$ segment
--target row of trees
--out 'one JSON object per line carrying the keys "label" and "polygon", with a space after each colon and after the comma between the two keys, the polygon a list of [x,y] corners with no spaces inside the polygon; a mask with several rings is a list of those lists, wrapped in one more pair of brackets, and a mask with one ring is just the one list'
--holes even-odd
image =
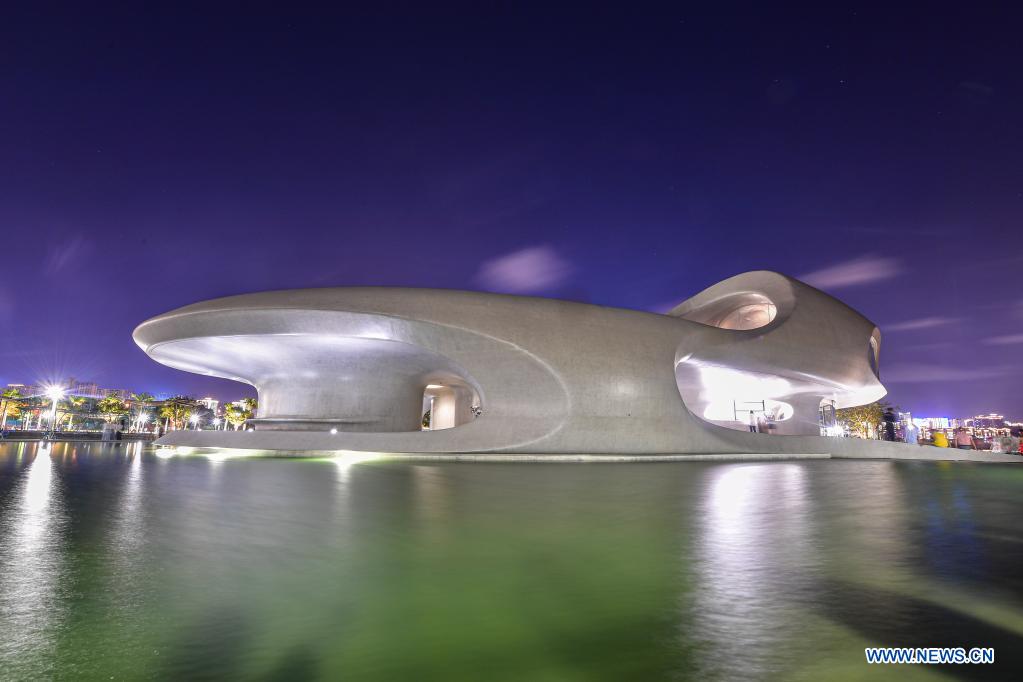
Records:
{"label": "row of trees", "polygon": [[[156,398],[147,392],[131,395],[130,400],[124,400],[116,396],[108,396],[98,400],[90,409],[86,404],[90,401],[86,397],[69,395],[58,400],[55,412],[54,427],[70,429],[74,427],[75,417],[97,419],[112,422],[126,415],[132,415],[137,419]],[[22,421],[22,428],[29,428],[28,421],[34,412],[37,419],[37,428],[41,428],[44,414],[53,408],[52,398],[40,396],[23,396],[18,388],[11,388],[3,391],[0,397],[0,430],[5,429],[9,421]]]}
{"label": "row of trees", "polygon": [[[180,429],[187,428],[190,423],[196,428],[203,423],[211,423],[215,415],[210,410],[193,399],[185,396],[177,396],[162,402],[159,409],[159,415],[165,422],[166,428]],[[247,420],[255,416],[257,401],[253,398],[245,398],[238,404],[230,403],[225,408],[225,422],[236,430],[241,428]]]}
{"label": "row of trees", "polygon": [[22,397],[18,388],[10,388],[3,391],[0,395],[0,413],[2,413],[2,417],[0,417],[0,432],[5,428],[8,418],[17,419],[21,419],[21,411],[22,403],[18,400]]}
{"label": "row of trees", "polygon": [[[75,417],[97,419],[110,423],[127,418],[129,430],[141,431],[154,416],[162,420],[165,429],[185,429],[190,424],[197,428],[201,423],[211,424],[215,416],[210,410],[194,399],[186,396],[176,396],[160,402],[150,393],[134,393],[127,400],[115,395],[109,395],[95,402],[90,409],[86,408],[87,398],[76,396],[66,396],[58,401],[53,428],[64,429],[73,429]],[[53,407],[51,399],[39,396],[22,396],[18,388],[9,388],[0,393],[0,430],[5,429],[9,421],[19,421],[22,429],[29,428],[30,417],[35,413],[37,421],[36,428],[41,428],[45,413]],[[240,405],[230,404],[225,408],[225,421],[237,430],[254,415],[257,405],[255,398],[245,398]]]}

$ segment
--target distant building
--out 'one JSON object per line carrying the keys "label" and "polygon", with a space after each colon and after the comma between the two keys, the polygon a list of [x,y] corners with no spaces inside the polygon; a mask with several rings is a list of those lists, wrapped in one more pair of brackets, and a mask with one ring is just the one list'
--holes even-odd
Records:
{"label": "distant building", "polygon": [[129,400],[132,394],[128,389],[99,389],[103,397],[116,397],[125,400]]}
{"label": "distant building", "polygon": [[105,397],[101,392],[99,385],[95,382],[79,381],[72,377],[68,379],[65,385],[67,392],[71,394],[83,397],[100,398]]}
{"label": "distant building", "polygon": [[992,413],[987,415],[976,416],[969,420],[968,420],[974,428],[982,428],[997,429],[1005,427],[1005,420],[1003,416]]}
{"label": "distant building", "polygon": [[918,428],[930,430],[944,430],[953,428],[951,421],[948,417],[932,417],[930,418],[913,418],[912,421]]}
{"label": "distant building", "polygon": [[197,400],[197,403],[204,406],[215,414],[217,414],[219,403],[219,401],[211,397],[206,397],[201,399]]}
{"label": "distant building", "polygon": [[958,428],[964,428],[972,435],[983,440],[989,440],[994,437],[999,436],[1009,435],[1011,424],[1006,422],[1003,416],[992,413],[967,419],[941,417],[933,418],[912,418],[913,423],[919,427],[926,437],[930,437],[933,432],[940,431],[951,437]]}
{"label": "distant building", "polygon": [[[132,393],[126,389],[102,388],[96,381],[81,381],[71,377],[56,384],[68,395],[96,399],[100,399],[110,396],[115,396],[124,400],[128,400]],[[41,396],[46,394],[48,386],[40,384],[30,384],[10,383],[6,388],[17,388],[23,396]]]}

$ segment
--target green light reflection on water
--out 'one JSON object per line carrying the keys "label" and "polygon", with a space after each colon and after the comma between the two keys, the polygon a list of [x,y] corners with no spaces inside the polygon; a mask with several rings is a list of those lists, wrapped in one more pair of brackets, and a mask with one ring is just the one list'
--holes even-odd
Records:
{"label": "green light reflection on water", "polygon": [[[0,444],[0,631],[20,633],[0,641],[0,662],[10,677],[284,679],[655,679],[667,677],[805,679],[864,675],[863,646],[905,644],[958,631],[981,633],[1011,662],[1012,646],[1023,637],[1018,566],[1023,538],[1016,522],[1020,477],[1004,467],[944,466],[864,462],[633,464],[487,464],[241,457],[224,466],[203,456],[156,457],[150,447],[55,444],[43,452],[34,444]],[[935,676],[938,670],[871,669],[872,677]]]}

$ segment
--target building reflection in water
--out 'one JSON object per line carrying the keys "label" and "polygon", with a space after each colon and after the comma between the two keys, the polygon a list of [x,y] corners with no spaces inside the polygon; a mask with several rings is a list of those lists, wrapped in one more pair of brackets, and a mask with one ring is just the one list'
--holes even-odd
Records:
{"label": "building reflection in water", "polygon": [[63,611],[60,592],[66,562],[63,529],[68,519],[62,506],[59,476],[48,444],[29,444],[24,455],[28,465],[20,472],[20,479],[0,514],[0,631],[0,661],[6,661],[4,675],[17,676],[15,661],[28,666],[52,654]]}
{"label": "building reflection in water", "polygon": [[727,672],[720,666],[740,665],[753,678],[770,676],[782,662],[774,660],[786,640],[794,635],[800,619],[795,604],[801,584],[815,567],[811,522],[812,506],[803,463],[773,464],[741,464],[708,469],[704,497],[695,516],[692,611],[686,636],[700,640],[701,669],[706,676],[718,677]]}
{"label": "building reflection in water", "polygon": [[925,498],[922,546],[924,565],[936,577],[964,583],[971,581],[981,584],[988,580],[989,562],[974,513],[969,487],[961,480],[940,480],[935,484],[921,487]]}
{"label": "building reflection in water", "polygon": [[451,516],[452,494],[450,487],[452,483],[450,476],[446,475],[444,471],[436,467],[425,465],[415,465],[411,467],[416,517],[421,524],[435,531],[443,531],[442,524]]}
{"label": "building reflection in water", "polygon": [[820,555],[829,561],[828,574],[831,578],[873,588],[880,587],[893,588],[916,577],[908,572],[914,540],[907,530],[914,527],[913,510],[905,504],[909,496],[900,477],[898,463],[883,461],[862,464],[832,460],[829,467],[834,475],[814,477],[815,497],[826,501],[814,516],[815,523],[827,530],[821,537]]}

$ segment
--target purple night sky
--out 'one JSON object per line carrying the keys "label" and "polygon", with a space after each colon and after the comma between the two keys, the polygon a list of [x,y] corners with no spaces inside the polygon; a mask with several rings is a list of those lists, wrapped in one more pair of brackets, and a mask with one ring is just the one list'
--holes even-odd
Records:
{"label": "purple night sky", "polygon": [[0,384],[73,376],[117,388],[241,398],[249,387],[168,369],[148,359],[130,340],[133,326],[151,316],[201,299],[276,288],[363,285],[428,286],[538,294],[659,312],[728,276],[752,269],[773,269],[805,279],[863,312],[882,329],[881,375],[893,402],[921,417],[996,411],[1023,419],[1023,229],[1023,62],[1021,17],[1007,4],[986,7],[763,10],[537,10],[463,8],[420,13],[413,5],[375,15],[235,7],[155,8],[143,3],[107,13],[88,3],[57,12],[8,8],[0,34],[0,221],[4,259],[0,288]]}

